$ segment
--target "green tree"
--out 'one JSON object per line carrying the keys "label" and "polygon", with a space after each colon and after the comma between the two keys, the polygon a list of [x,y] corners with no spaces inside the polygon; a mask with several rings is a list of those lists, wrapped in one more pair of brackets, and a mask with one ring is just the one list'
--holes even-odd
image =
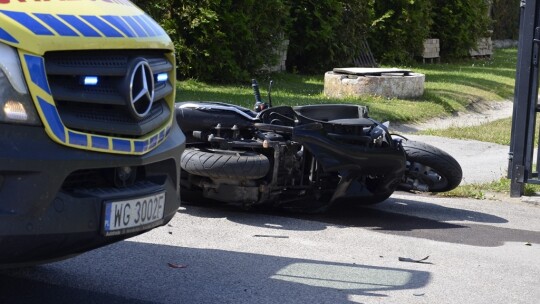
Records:
{"label": "green tree", "polygon": [[372,23],[370,33],[370,45],[375,54],[377,54],[381,63],[392,64],[398,63],[403,64],[409,63],[422,54],[423,48],[423,41],[429,37],[432,23],[431,8],[431,0],[371,0],[375,20]]}
{"label": "green tree", "polygon": [[361,41],[366,35],[370,18],[370,10],[368,4],[365,0],[299,0],[290,2],[292,25],[289,35],[290,41],[287,59],[287,65],[289,69],[307,73],[312,73],[326,71],[336,66],[349,63],[360,47]]}
{"label": "green tree", "polygon": [[519,25],[520,9],[520,4],[521,0],[492,0],[492,5],[490,13],[493,20],[493,39],[509,39],[518,40]]}
{"label": "green tree", "polygon": [[478,40],[480,38],[489,36],[488,30],[491,25],[491,21],[488,15],[488,4],[483,0],[455,0],[451,1],[443,0],[435,0],[433,8],[433,17],[434,21],[432,29],[433,36],[440,39],[441,49],[441,56],[448,57],[457,57],[468,56],[470,48],[475,48]]}

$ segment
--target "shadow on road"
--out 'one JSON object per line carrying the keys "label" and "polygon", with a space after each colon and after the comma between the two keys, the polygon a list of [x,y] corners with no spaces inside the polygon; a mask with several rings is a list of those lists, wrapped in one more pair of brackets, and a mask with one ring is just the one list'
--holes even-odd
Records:
{"label": "shadow on road", "polygon": [[346,303],[357,297],[386,297],[388,291],[424,288],[430,280],[429,272],[400,268],[376,267],[367,265],[332,263],[314,260],[300,259],[217,250],[186,248],[124,241],[63,262],[38,267],[0,272],[0,303],[198,303],[298,303],[299,299],[304,303]]}
{"label": "shadow on road", "polygon": [[[506,219],[485,213],[448,207],[436,204],[415,201],[413,200],[390,198],[384,203],[369,207],[361,207],[350,205],[340,206],[324,214],[294,214],[276,211],[270,212],[251,212],[221,205],[186,206],[182,212],[193,216],[215,218],[226,218],[230,221],[246,225],[269,228],[283,231],[292,230],[314,231],[323,230],[330,226],[346,228],[351,227],[360,227],[382,233],[427,239],[444,242],[463,244],[486,247],[502,246],[506,242],[528,242],[540,244],[540,232],[506,228],[489,225],[508,223]],[[305,220],[301,223],[294,221],[297,219]],[[450,221],[463,223],[450,223]]]}

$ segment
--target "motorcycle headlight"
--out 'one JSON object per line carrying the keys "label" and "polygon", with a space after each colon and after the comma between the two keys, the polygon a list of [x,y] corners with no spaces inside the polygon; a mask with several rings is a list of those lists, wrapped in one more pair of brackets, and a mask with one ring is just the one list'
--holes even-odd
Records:
{"label": "motorcycle headlight", "polygon": [[0,44],[0,123],[17,123],[33,125],[40,125],[40,121],[25,82],[19,59],[16,50],[4,44]]}

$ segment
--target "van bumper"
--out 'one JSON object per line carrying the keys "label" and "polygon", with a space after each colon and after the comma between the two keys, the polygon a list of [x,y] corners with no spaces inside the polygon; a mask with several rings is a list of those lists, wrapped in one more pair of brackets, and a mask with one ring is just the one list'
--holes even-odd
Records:
{"label": "van bumper", "polygon": [[[41,127],[1,124],[0,129],[0,267],[8,265],[34,263],[60,259],[74,255],[143,233],[157,226],[164,225],[173,218],[180,204],[179,182],[180,174],[179,166],[181,155],[185,147],[185,137],[180,129],[175,124],[166,140],[156,148],[145,155],[139,156],[109,154],[75,149],[53,143]],[[104,228],[106,203],[144,197],[165,191],[164,211],[162,219],[141,227],[120,231],[114,235],[107,236]],[[122,167],[130,167],[136,174],[127,181],[118,178],[118,169]]]}

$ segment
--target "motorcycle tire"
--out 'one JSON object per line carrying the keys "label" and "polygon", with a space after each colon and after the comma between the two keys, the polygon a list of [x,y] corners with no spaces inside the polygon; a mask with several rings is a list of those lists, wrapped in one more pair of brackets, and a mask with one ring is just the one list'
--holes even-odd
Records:
{"label": "motorcycle tire", "polygon": [[429,192],[442,192],[449,191],[457,187],[460,183],[462,179],[462,169],[458,162],[451,156],[447,153],[433,146],[420,142],[408,140],[401,143],[405,151],[407,160],[407,169],[406,176],[414,178],[428,186]]}
{"label": "motorcycle tire", "polygon": [[186,148],[181,157],[181,168],[186,171],[194,175],[203,176],[218,179],[251,180],[262,178],[266,176],[270,168],[270,162],[265,155],[247,151],[217,150],[205,150],[194,148]]}

